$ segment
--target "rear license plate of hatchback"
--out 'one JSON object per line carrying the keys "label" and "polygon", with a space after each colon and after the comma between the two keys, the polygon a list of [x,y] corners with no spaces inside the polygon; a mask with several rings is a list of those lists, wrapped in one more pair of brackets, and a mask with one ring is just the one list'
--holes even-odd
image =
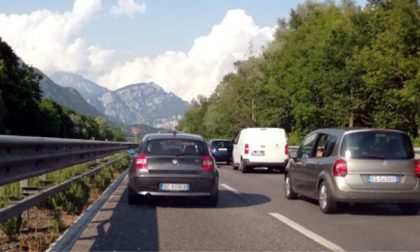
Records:
{"label": "rear license plate of hatchback", "polygon": [[190,189],[190,184],[172,183],[160,183],[159,185],[159,189],[162,191],[189,191]]}
{"label": "rear license plate of hatchback", "polygon": [[398,176],[378,176],[370,175],[372,176],[368,176],[368,182],[371,183],[399,183],[400,181],[400,177]]}
{"label": "rear license plate of hatchback", "polygon": [[253,156],[264,156],[265,154],[265,152],[263,151],[254,151],[250,154]]}

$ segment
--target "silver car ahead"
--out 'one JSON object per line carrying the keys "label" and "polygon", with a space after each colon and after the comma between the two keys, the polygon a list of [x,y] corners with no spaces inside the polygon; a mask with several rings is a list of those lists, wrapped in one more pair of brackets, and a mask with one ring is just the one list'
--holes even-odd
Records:
{"label": "silver car ahead", "polygon": [[291,157],[285,171],[285,195],[287,199],[295,199],[298,194],[318,200],[321,211],[325,213],[335,212],[341,203],[386,203],[397,204],[403,214],[416,214],[419,208],[420,198],[420,162],[415,160],[413,148],[410,138],[407,134],[401,131],[382,129],[320,129],[309,133],[296,152],[291,153]]}
{"label": "silver car ahead", "polygon": [[128,173],[129,180],[128,187],[128,204],[136,203],[143,196],[168,196],[191,197],[205,197],[207,205],[216,206],[218,202],[218,186],[219,176],[215,162],[209,152],[206,142],[204,142],[201,136],[189,134],[179,134],[175,132],[173,133],[163,133],[149,134],[144,137],[133,159],[133,161]]}

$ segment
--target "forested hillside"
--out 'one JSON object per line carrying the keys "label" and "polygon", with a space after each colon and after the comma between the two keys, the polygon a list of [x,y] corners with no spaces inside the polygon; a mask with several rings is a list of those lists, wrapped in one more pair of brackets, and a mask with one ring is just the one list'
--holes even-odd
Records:
{"label": "forested hillside", "polygon": [[29,67],[16,56],[11,47],[0,39],[0,134],[70,138],[107,140],[123,140],[123,135],[120,129],[110,126],[105,119],[98,117],[95,118],[78,114],[72,110],[62,107],[50,99],[41,100],[42,94],[39,86],[39,82],[41,77],[32,67]]}
{"label": "forested hillside", "polygon": [[281,20],[273,42],[264,51],[262,55],[250,58],[246,61],[236,63],[236,72],[225,76],[210,98],[198,97],[177,128],[189,132],[201,134],[206,137],[223,137],[232,139],[241,128],[256,126],[284,127],[291,135],[291,139],[297,139],[309,131],[321,127],[383,127],[400,129],[407,131],[414,137],[418,137],[420,124],[420,10],[416,0],[372,0],[362,9],[349,0],[336,5],[332,2],[322,3],[308,2],[291,11],[289,22]]}

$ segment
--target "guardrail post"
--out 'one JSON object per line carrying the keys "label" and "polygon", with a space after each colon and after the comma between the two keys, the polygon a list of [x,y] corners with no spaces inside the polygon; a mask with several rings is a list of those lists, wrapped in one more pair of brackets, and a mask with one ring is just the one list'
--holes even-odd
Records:
{"label": "guardrail post", "polygon": [[20,181],[20,187],[22,191],[22,188],[30,186],[29,185],[29,179],[25,179]]}

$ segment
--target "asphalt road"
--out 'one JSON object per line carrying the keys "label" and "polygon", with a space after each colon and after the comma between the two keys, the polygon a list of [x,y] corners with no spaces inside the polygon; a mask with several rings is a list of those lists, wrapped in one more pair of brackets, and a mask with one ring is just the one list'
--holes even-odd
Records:
{"label": "asphalt road", "polygon": [[356,205],[348,207],[338,214],[330,215],[322,214],[315,202],[303,199],[289,201],[284,198],[283,185],[283,175],[262,170],[254,173],[243,174],[238,171],[233,171],[231,166],[220,165],[220,199],[218,208],[205,207],[200,200],[176,199],[158,199],[132,206],[127,203],[126,180],[121,184],[104,205],[73,247],[72,251],[103,250],[110,251],[157,250],[172,251],[176,250],[189,251],[209,250],[226,251],[257,251],[266,250],[285,251],[365,250],[399,250],[420,250],[420,213],[415,216],[401,216],[397,207],[384,205]]}

